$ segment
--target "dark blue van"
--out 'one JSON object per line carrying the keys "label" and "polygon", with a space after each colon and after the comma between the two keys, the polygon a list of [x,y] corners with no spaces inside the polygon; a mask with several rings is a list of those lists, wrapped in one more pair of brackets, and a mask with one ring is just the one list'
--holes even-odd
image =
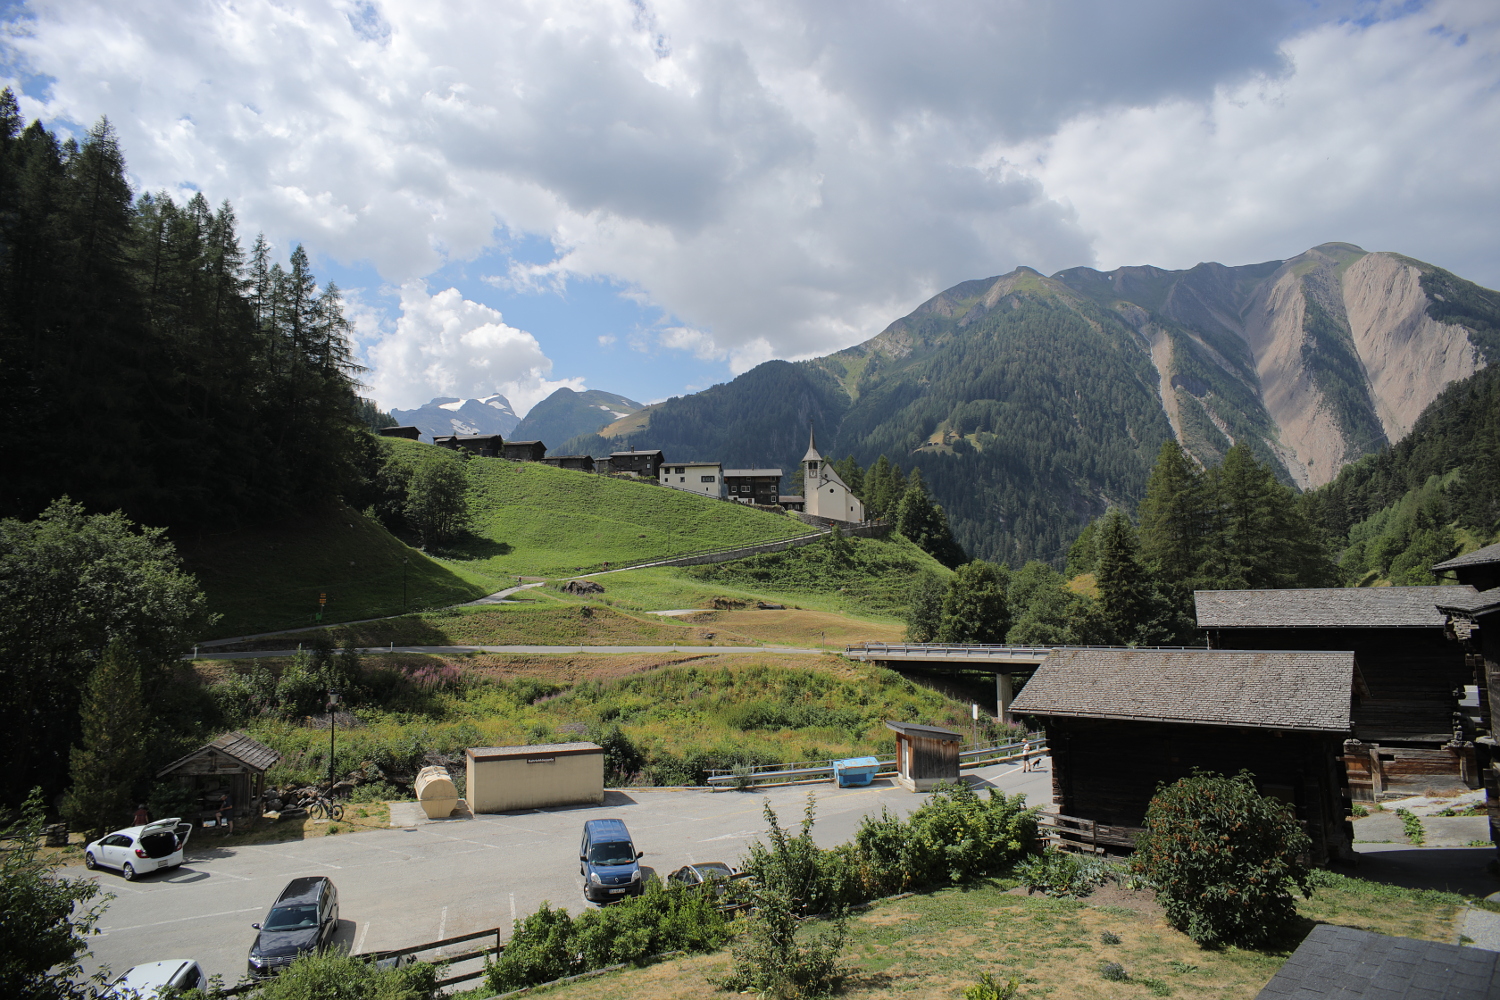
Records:
{"label": "dark blue van", "polygon": [[585,822],[580,850],[580,872],[585,880],[584,896],[587,900],[601,903],[631,895],[639,895],[643,890],[644,884],[638,861],[644,853],[637,851],[623,821],[616,819],[596,819]]}

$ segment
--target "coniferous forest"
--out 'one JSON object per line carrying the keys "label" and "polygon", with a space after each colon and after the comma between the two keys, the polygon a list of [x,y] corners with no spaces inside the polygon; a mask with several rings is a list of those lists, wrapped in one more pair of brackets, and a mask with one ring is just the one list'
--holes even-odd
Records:
{"label": "coniferous forest", "polygon": [[245,249],[228,202],[213,207],[201,192],[181,204],[166,194],[133,196],[115,130],[103,119],[81,141],[61,140],[37,121],[25,126],[10,90],[0,94],[0,407],[4,408],[5,487],[0,488],[0,516],[31,518],[64,493],[93,510],[121,510],[137,521],[160,525],[222,528],[294,509],[348,489],[368,441],[357,429],[378,414],[356,395],[358,368],[350,356],[349,329],[336,286],[319,286],[300,246],[283,265],[261,238]]}

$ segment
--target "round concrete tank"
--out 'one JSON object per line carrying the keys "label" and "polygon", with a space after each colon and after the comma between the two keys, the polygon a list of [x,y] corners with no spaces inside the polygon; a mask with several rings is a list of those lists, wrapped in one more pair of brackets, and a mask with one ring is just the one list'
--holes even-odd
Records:
{"label": "round concrete tank", "polygon": [[448,818],[457,806],[459,798],[454,784],[446,768],[442,766],[435,765],[423,768],[416,777],[415,788],[416,796],[427,817],[433,819]]}

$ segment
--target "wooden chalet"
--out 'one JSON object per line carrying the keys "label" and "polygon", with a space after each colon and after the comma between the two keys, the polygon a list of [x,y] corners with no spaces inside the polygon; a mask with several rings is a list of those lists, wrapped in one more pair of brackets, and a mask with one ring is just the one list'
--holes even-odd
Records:
{"label": "wooden chalet", "polygon": [[1500,693],[1500,586],[1468,596],[1455,588],[1442,588],[1445,592],[1454,594],[1454,599],[1440,601],[1437,608],[1445,617],[1449,635],[1457,649],[1462,650],[1475,667],[1479,684],[1481,723],[1488,733],[1475,739],[1476,763],[1479,778],[1486,790],[1491,840],[1500,848],[1500,745],[1493,734]]}
{"label": "wooden chalet", "polygon": [[502,435],[452,435],[434,436],[433,444],[453,450],[462,450],[481,457],[504,457],[504,443]]}
{"label": "wooden chalet", "polygon": [[1500,587],[1500,543],[1496,543],[1467,554],[1434,565],[1430,568],[1435,575],[1452,574],[1460,584],[1470,586],[1476,591],[1484,591]]}
{"label": "wooden chalet", "polygon": [[1445,638],[1444,616],[1435,606],[1438,602],[1474,596],[1473,588],[1452,586],[1223,591],[1196,592],[1197,621],[1214,649],[1352,650],[1366,688],[1353,707],[1353,737],[1349,750],[1350,777],[1356,799],[1377,800],[1393,786],[1410,786],[1418,791],[1429,786],[1476,787],[1477,778],[1473,742],[1475,725],[1463,708],[1464,686],[1474,684],[1474,672],[1461,650]]}
{"label": "wooden chalet", "polygon": [[780,497],[780,487],[783,474],[781,469],[725,469],[723,474],[728,499],[743,503],[767,506],[776,506]]}
{"label": "wooden chalet", "polygon": [[566,456],[557,456],[542,458],[542,462],[554,467],[592,473],[595,471],[595,463],[593,457],[586,455],[570,455]]}
{"label": "wooden chalet", "polygon": [[1348,786],[1342,761],[1343,745],[1351,730],[1351,700],[1359,678],[1353,654],[1347,651],[1239,651],[1187,649],[1061,648],[1049,654],[1012,704],[1012,713],[1033,717],[1046,731],[1052,764],[1055,836],[1063,844],[1100,852],[1132,849],[1157,786],[1191,775],[1195,767],[1230,775],[1246,769],[1255,775],[1260,791],[1291,803],[1313,841],[1315,862],[1352,858],[1352,828],[1348,820]]}
{"label": "wooden chalet", "polygon": [[796,495],[794,496],[779,496],[777,500],[778,505],[789,511],[801,512],[805,510],[806,504],[805,496]]}
{"label": "wooden chalet", "polygon": [[896,752],[897,782],[913,792],[925,792],[942,782],[957,782],[960,776],[959,753],[961,734],[942,728],[912,723],[886,721],[886,727],[896,733]]}
{"label": "wooden chalet", "polygon": [[378,433],[380,436],[413,440],[419,440],[421,432],[417,426],[392,426],[379,429]]}
{"label": "wooden chalet", "polygon": [[613,474],[621,474],[650,479],[658,479],[664,460],[663,453],[659,450],[633,451],[611,453],[608,462],[608,471]]}
{"label": "wooden chalet", "polygon": [[519,462],[542,462],[546,454],[546,445],[540,441],[508,441],[503,444],[503,458],[510,461]]}
{"label": "wooden chalet", "polygon": [[195,791],[198,796],[201,814],[212,813],[222,794],[229,793],[235,806],[235,816],[257,820],[261,815],[265,789],[264,774],[282,758],[279,753],[241,732],[230,732],[158,771],[157,778],[171,778]]}

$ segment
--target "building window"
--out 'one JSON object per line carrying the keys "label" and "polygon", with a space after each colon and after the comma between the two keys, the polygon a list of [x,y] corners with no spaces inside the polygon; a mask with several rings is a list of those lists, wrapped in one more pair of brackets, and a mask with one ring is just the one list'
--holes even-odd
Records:
{"label": "building window", "polygon": [[703,483],[712,483],[716,482],[716,476],[710,475],[705,476],[701,476],[699,480]]}
{"label": "building window", "polygon": [[685,483],[685,479],[684,475],[679,477],[679,482],[681,483]]}

